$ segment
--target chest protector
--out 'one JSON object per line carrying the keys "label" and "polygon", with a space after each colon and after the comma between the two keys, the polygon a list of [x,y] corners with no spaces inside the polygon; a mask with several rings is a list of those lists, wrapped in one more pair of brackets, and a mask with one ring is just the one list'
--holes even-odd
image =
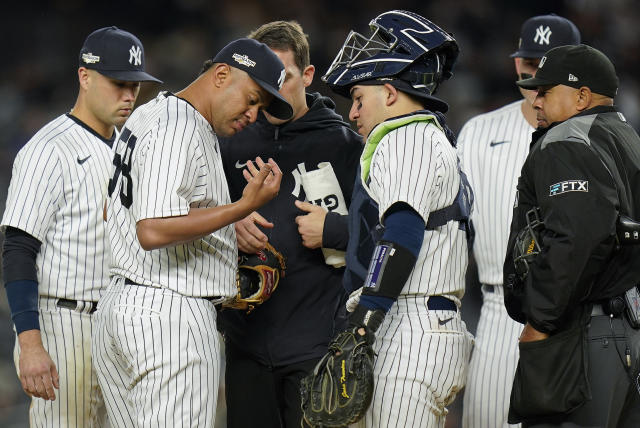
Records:
{"label": "chest protector", "polygon": [[[426,111],[383,122],[374,129],[368,139],[363,151],[353,192],[348,216],[349,238],[346,254],[346,268],[343,278],[343,285],[347,291],[351,292],[363,286],[376,244],[381,239],[384,232],[384,227],[379,220],[379,205],[369,194],[364,184],[370,182],[369,172],[371,160],[378,144],[386,134],[395,129],[413,122],[428,121],[442,129],[435,116]],[[473,193],[465,175],[457,165],[460,176],[460,185],[459,190],[452,204],[430,213],[424,230],[434,230],[452,220],[460,222],[460,229],[466,232],[470,248],[473,240],[473,233],[469,219],[473,202]]]}

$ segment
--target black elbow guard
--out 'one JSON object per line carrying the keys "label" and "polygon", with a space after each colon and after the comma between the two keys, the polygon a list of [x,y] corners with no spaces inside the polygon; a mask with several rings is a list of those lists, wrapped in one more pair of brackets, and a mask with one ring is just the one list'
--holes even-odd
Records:
{"label": "black elbow guard", "polygon": [[363,287],[363,295],[379,296],[397,299],[412,271],[417,259],[410,251],[402,246],[392,242],[386,241],[379,241],[376,247],[369,267],[368,274]]}

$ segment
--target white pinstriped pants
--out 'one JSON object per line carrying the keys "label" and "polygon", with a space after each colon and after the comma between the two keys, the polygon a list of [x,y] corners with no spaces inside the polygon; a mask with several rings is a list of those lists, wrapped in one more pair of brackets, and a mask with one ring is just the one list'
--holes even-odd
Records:
{"label": "white pinstriped pants", "polygon": [[[32,397],[29,413],[30,427],[107,427],[105,405],[91,360],[91,344],[92,314],[75,311],[71,309],[56,307],[57,298],[39,297],[39,317],[42,341],[58,371],[60,390],[55,390],[56,399],[52,401]],[[19,377],[19,345],[17,339],[14,349],[14,363]]]}
{"label": "white pinstriped pants", "polygon": [[518,346],[518,341],[523,325],[511,319],[508,314],[504,305],[504,292],[502,286],[493,286],[494,292],[487,292],[487,286],[482,286],[483,301],[476,334],[476,340],[472,355],[463,401],[463,428],[490,428],[519,427],[520,425],[511,425],[507,423],[507,418],[513,381],[519,357]]}
{"label": "white pinstriped pants", "polygon": [[425,297],[411,297],[401,296],[387,315],[377,333],[374,350],[377,354],[374,365],[375,386],[372,403],[363,419],[354,426],[370,428],[401,427],[430,428],[444,427],[447,411],[446,406],[453,401],[458,391],[463,388],[466,377],[468,362],[473,340],[458,312],[440,310],[428,311]]}
{"label": "white pinstriped pants", "polygon": [[112,427],[214,427],[220,370],[220,352],[218,334],[216,328],[216,310],[212,303],[204,299],[183,296],[166,289],[123,284],[123,278],[115,277],[100,302],[95,320],[93,349],[94,361]]}

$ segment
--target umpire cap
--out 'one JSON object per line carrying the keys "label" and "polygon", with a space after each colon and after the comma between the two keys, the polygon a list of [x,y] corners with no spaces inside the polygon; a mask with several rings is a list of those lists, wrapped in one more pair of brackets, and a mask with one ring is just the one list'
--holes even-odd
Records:
{"label": "umpire cap", "polygon": [[538,67],[535,77],[518,81],[517,85],[525,89],[535,89],[542,86],[561,85],[569,86],[574,88],[587,87],[594,93],[604,95],[611,98],[615,97],[618,87],[618,79],[614,66],[605,54],[595,48],[581,44],[576,46],[562,46],[551,49],[545,54]]}
{"label": "umpire cap", "polygon": [[581,35],[577,27],[569,20],[563,17],[553,14],[532,17],[522,24],[518,48],[510,57],[533,58],[540,58],[550,49],[558,46],[567,45],[578,45],[581,41]]}
{"label": "umpire cap", "polygon": [[79,66],[98,71],[102,75],[118,80],[136,82],[149,81],[161,83],[163,82],[145,72],[145,61],[143,45],[137,37],[130,33],[113,26],[98,29],[91,33],[86,39],[80,51],[79,58]]}

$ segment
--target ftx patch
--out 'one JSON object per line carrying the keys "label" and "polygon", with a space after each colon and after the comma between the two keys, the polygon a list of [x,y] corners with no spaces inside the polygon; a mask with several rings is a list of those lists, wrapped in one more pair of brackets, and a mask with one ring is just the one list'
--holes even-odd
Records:
{"label": "ftx patch", "polygon": [[562,182],[556,183],[550,186],[550,191],[549,196],[556,196],[568,192],[588,192],[588,180],[568,180]]}

